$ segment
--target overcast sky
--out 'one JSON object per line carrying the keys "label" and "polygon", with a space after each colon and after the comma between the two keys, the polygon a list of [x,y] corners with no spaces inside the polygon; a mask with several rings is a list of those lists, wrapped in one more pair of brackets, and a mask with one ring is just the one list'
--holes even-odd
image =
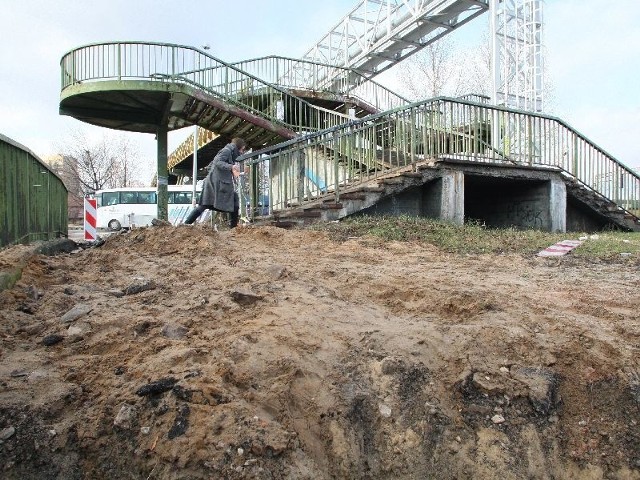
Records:
{"label": "overcast sky", "polygon": [[[60,58],[69,50],[89,43],[113,41],[154,41],[194,46],[211,45],[211,54],[225,61],[235,61],[270,55],[300,57],[356,5],[358,0],[323,0],[319,2],[296,0],[244,0],[236,3],[219,0],[101,0],[0,0],[0,10],[3,14],[0,54],[2,73],[0,77],[0,133],[22,144],[41,156],[52,154],[68,139],[70,130],[81,128],[94,138],[102,137],[104,130],[58,114],[60,87]],[[548,75],[554,90],[553,115],[559,117],[620,161],[633,168],[640,169],[640,79],[640,0],[546,0],[544,12]],[[143,163],[150,172],[155,167],[155,142],[152,135],[144,134],[129,134],[138,147]],[[462,36],[464,42],[480,43],[482,29],[487,20],[487,15],[464,27],[469,32]],[[169,134],[169,151],[176,147],[191,131],[185,129]]]}

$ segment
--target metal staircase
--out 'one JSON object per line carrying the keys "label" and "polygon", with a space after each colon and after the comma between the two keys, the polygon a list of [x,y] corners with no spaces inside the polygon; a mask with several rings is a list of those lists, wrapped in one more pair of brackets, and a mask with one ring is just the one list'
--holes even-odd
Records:
{"label": "metal staircase", "polygon": [[274,147],[246,155],[244,161],[251,166],[253,191],[252,198],[270,197],[270,214],[279,222],[303,218],[307,222],[315,219],[334,220],[369,206],[384,197],[433,178],[433,171],[443,161],[462,161],[477,164],[521,167],[558,172],[566,183],[568,193],[601,215],[618,228],[640,231],[640,221],[634,213],[640,208],[640,177],[592,142],[555,117],[456,99],[441,97],[405,106],[282,143]]}
{"label": "metal staircase", "polygon": [[116,129],[150,133],[155,133],[160,126],[166,126],[169,131],[196,124],[224,136],[243,136],[252,147],[259,148],[302,134],[327,128],[343,123],[348,119],[348,115],[313,105],[281,88],[235,67],[192,47],[160,43],[132,42],[115,42],[89,45],[77,48],[64,55],[61,61],[61,88],[60,114],[72,116],[88,123]]}
{"label": "metal staircase", "polygon": [[[349,69],[337,69],[340,73],[334,85],[336,89],[332,91],[313,89],[314,79],[323,74],[328,65],[280,56],[269,56],[235,63],[232,66],[248,74],[261,79],[271,85],[285,90],[292,95],[322,109],[335,112],[346,120],[362,117],[408,104],[409,101],[378,83],[361,78],[356,88],[348,81],[355,74]],[[211,158],[229,140],[229,136],[214,136],[211,132],[207,133],[200,130],[197,142],[199,154],[205,161]],[[192,133],[169,157],[169,168],[187,164],[186,170],[191,171],[190,165],[193,155],[194,138]],[[284,117],[284,106],[276,104],[276,118]]]}
{"label": "metal staircase", "polygon": [[[62,83],[60,112],[92,124],[125,130],[154,133],[196,124],[214,133],[214,141],[223,142],[232,136],[243,136],[255,151],[246,158],[252,169],[248,183],[250,190],[250,216],[255,218],[268,212],[257,200],[270,197],[269,213],[282,216],[284,212],[302,211],[308,218],[326,217],[329,210],[335,218],[351,211],[340,207],[343,200],[389,195],[389,182],[402,186],[419,180],[407,181],[420,165],[432,166],[445,159],[493,165],[515,165],[563,172],[571,192],[588,204],[600,198],[602,214],[621,227],[635,229],[639,224],[634,214],[640,207],[640,177],[557,118],[457,99],[436,98],[372,114],[388,101],[402,104],[402,99],[375,85],[369,88],[374,100],[357,97],[354,92],[366,83],[351,84],[352,72],[344,69],[331,88],[311,90],[305,82],[310,74],[319,78],[327,65],[272,56],[232,66],[194,48],[160,43],[119,42],[84,46],[67,53],[61,61]],[[296,77],[296,62],[305,65],[303,77]],[[271,71],[265,76],[264,67],[271,64]],[[401,181],[386,179],[400,175]],[[314,105],[308,98],[325,104]],[[440,2],[453,7],[454,2]],[[480,8],[485,2],[474,2]]]}

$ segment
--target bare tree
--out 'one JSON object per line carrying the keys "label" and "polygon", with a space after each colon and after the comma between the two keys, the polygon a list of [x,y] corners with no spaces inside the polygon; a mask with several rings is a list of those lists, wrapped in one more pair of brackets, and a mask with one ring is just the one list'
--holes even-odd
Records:
{"label": "bare tree", "polygon": [[463,48],[459,47],[447,36],[441,38],[414,55],[401,64],[399,72],[399,79],[404,88],[403,92],[407,97],[417,100],[442,96],[458,97],[462,95],[471,94],[489,95],[491,90],[491,54],[488,30],[487,30],[479,44]]}
{"label": "bare tree", "polygon": [[60,149],[62,155],[70,160],[65,163],[65,175],[78,185],[84,194],[105,188],[136,186],[142,184],[137,180],[138,168],[136,160],[139,156],[131,141],[123,134],[104,135],[100,141],[91,143],[84,132],[77,130],[70,133],[70,138]]}
{"label": "bare tree", "polygon": [[404,95],[416,100],[451,94],[451,89],[456,90],[455,84],[457,75],[454,60],[456,53],[456,48],[452,40],[447,37],[443,37],[437,41],[428,45],[400,65],[399,78],[405,90]]}
{"label": "bare tree", "polygon": [[492,58],[490,36],[489,30],[485,29],[479,43],[468,48],[461,52],[455,62],[459,64],[458,85],[459,95],[464,94],[474,94],[490,96],[492,88]]}
{"label": "bare tree", "polygon": [[[491,35],[488,26],[483,32],[478,43],[464,48],[456,48],[451,40],[447,36],[440,39],[408,59],[401,66],[399,79],[405,90],[401,92],[406,96],[415,100],[430,98],[441,95],[455,97],[471,94],[491,96],[493,77],[491,43]],[[551,112],[554,104],[554,95],[553,84],[547,69],[546,62],[543,62],[543,75],[544,79],[543,92],[545,111]],[[543,56],[547,56],[544,49]]]}

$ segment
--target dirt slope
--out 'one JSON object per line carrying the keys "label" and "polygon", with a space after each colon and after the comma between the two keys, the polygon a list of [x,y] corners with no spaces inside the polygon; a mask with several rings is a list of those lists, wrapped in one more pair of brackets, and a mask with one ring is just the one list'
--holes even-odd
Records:
{"label": "dirt slope", "polygon": [[[322,233],[261,227],[218,233],[199,227],[150,227],[110,238],[102,247],[52,257],[32,256],[14,288],[0,293],[0,465],[2,478],[107,478],[403,479],[640,478],[640,272],[637,263],[593,264],[568,257],[558,260],[518,256],[465,256],[444,254],[434,247],[361,238],[335,244]],[[24,254],[19,247],[0,251],[0,266],[5,269]]]}

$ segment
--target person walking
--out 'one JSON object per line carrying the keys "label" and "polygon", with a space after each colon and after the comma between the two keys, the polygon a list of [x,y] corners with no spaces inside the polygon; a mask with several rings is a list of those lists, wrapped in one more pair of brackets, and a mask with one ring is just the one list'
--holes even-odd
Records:
{"label": "person walking", "polygon": [[234,178],[238,177],[240,173],[239,166],[234,164],[235,159],[246,151],[246,143],[244,139],[236,137],[218,152],[208,167],[209,171],[204,181],[200,202],[188,216],[184,222],[186,224],[191,224],[206,210],[212,210],[230,213],[229,227],[234,228],[238,225],[239,217],[239,198],[234,188]]}

